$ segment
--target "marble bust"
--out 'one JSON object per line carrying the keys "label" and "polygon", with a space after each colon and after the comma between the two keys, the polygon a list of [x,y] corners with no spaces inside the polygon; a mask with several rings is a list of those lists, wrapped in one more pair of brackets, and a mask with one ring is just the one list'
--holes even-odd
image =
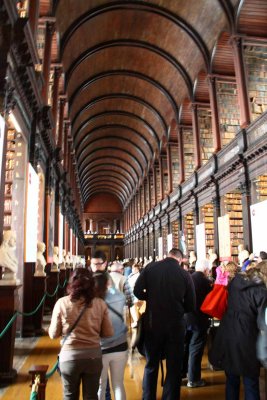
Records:
{"label": "marble bust", "polygon": [[208,258],[210,269],[214,266],[213,265],[218,258],[218,256],[214,251],[213,249],[209,249],[208,252]]}
{"label": "marble bust", "polygon": [[70,252],[68,252],[66,256],[66,268],[71,269],[73,266],[73,262],[72,257]]}
{"label": "marble bust", "polygon": [[65,249],[62,249],[62,259],[60,264],[59,265],[60,270],[66,270],[66,253]]}
{"label": "marble bust", "polygon": [[45,252],[46,246],[44,242],[37,242],[37,258],[34,276],[36,277],[45,276],[46,276],[46,273],[44,271],[46,264],[46,260],[43,254]]}
{"label": "marble bust", "polygon": [[13,230],[8,230],[3,232],[3,241],[0,247],[0,266],[4,268],[3,279],[7,283],[5,284],[12,283],[17,283],[16,276],[18,268],[18,262],[17,258],[15,254],[16,246],[16,234]]}
{"label": "marble bust", "polygon": [[53,262],[51,270],[51,272],[58,272],[59,268],[58,269],[59,265],[59,260],[58,256],[59,254],[59,250],[58,246],[54,246],[53,253]]}

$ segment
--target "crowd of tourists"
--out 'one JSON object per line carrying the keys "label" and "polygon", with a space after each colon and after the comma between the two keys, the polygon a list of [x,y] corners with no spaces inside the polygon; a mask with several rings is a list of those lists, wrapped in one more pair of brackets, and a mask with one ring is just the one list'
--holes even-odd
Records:
{"label": "crowd of tourists", "polygon": [[[226,378],[225,391],[225,400],[238,400],[240,395],[240,381],[242,377],[246,400],[260,400],[259,379],[261,366],[267,366],[267,316],[267,254],[263,250],[257,259],[249,257],[242,260],[242,266],[230,261],[218,263],[207,260],[199,260],[189,263],[181,251],[173,248],[163,260],[127,260],[123,262],[115,261],[109,265],[104,252],[98,250],[92,255],[90,266],[75,269],[68,285],[67,296],[60,298],[55,305],[52,315],[49,333],[51,338],[62,337],[59,364],[63,386],[64,400],[79,400],[81,386],[84,400],[110,400],[112,391],[114,400],[126,400],[127,396],[124,384],[124,374],[130,346],[129,333],[142,329],[142,352],[146,359],[142,388],[142,400],[156,400],[159,368],[162,359],[165,360],[165,374],[163,382],[162,400],[179,400],[182,381],[191,389],[204,387],[207,383],[201,376],[201,363],[212,321],[218,321],[215,335],[209,340],[208,353],[209,362],[214,367],[225,371]],[[130,312],[126,315],[127,306]]]}

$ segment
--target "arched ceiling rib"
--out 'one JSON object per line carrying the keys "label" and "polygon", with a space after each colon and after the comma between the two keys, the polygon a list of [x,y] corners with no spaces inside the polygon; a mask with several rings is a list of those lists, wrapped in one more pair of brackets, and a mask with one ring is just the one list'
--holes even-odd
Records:
{"label": "arched ceiling rib", "polygon": [[211,72],[211,56],[214,49],[221,51],[219,56],[213,58],[213,69],[220,72],[220,63],[228,46],[227,37],[220,36],[222,32],[233,31],[234,9],[240,0],[168,0],[132,1],[92,0],[88,2],[81,0],[55,0],[54,5],[57,28],[60,38],[60,53],[65,75],[65,85],[68,101],[68,109],[79,180],[84,201],[89,200],[92,195],[102,192],[108,192],[115,195],[124,206],[139,187],[148,171],[168,140],[176,141],[174,128],[168,139],[169,126],[179,123],[179,114],[186,125],[190,123],[190,110],[193,99],[193,86],[195,82],[195,100],[208,102],[206,74]]}

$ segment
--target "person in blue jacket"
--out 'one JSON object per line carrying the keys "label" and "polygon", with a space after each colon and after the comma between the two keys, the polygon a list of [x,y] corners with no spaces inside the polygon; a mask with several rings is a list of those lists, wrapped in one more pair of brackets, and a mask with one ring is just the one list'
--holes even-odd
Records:
{"label": "person in blue jacket", "polygon": [[108,273],[98,272],[94,274],[97,296],[105,300],[108,307],[110,320],[111,320],[114,331],[114,335],[107,340],[105,338],[101,339],[102,359],[103,367],[100,379],[100,385],[98,395],[99,400],[105,400],[106,396],[106,389],[108,378],[108,371],[110,372],[111,384],[114,396],[114,400],[125,400],[126,396],[124,384],[124,371],[126,366],[128,355],[127,332],[127,328],[124,321],[123,313],[126,302],[125,295],[113,286]]}

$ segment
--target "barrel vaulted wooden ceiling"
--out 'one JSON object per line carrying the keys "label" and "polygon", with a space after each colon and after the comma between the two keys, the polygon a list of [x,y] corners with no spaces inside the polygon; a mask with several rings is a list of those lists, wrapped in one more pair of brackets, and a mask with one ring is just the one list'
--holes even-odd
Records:
{"label": "barrel vaulted wooden ceiling", "polygon": [[209,102],[207,75],[212,73],[234,75],[234,64],[230,40],[231,35],[251,35],[255,37],[267,37],[267,0],[163,0],[135,1],[87,0],[59,0],[52,3],[48,0],[41,0],[41,17],[56,16],[56,31],[53,49],[53,61],[62,63],[64,72],[64,85],[68,100],[68,116],[70,120],[79,181],[84,202],[88,201],[92,195],[102,192],[113,193],[126,206],[169,140],[177,142],[176,123],[192,123],[191,103],[195,101]]}

